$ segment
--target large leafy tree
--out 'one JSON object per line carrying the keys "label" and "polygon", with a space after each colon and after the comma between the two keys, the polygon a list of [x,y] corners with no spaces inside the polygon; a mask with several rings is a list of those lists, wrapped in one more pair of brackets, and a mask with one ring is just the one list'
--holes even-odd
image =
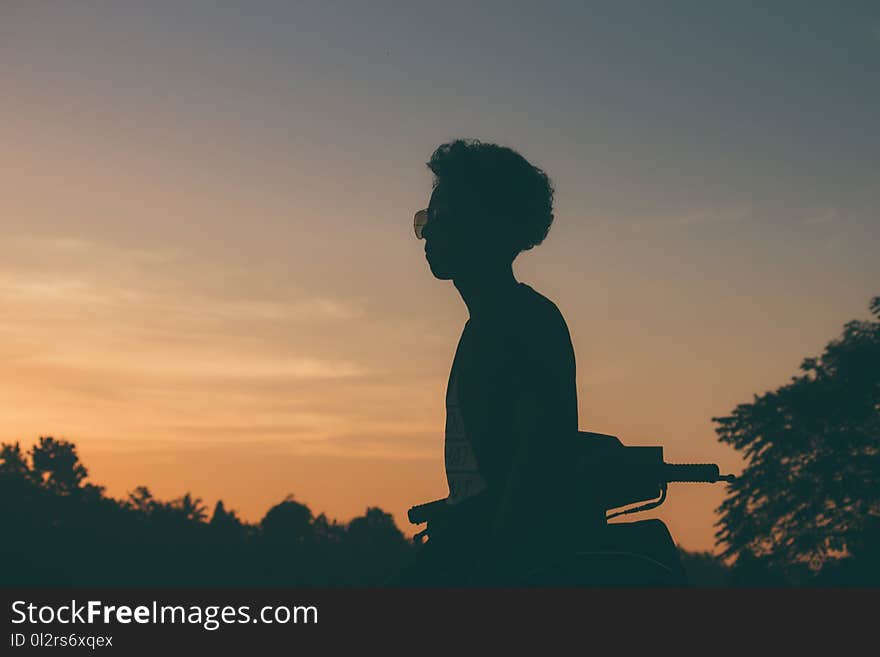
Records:
{"label": "large leafy tree", "polygon": [[877,527],[880,522],[880,320],[880,296],[870,303],[875,320],[847,322],[841,336],[828,344],[819,358],[805,358],[798,373],[787,385],[755,397],[751,403],[738,405],[728,417],[713,418],[719,439],[744,453],[746,468],[731,486],[729,495],[720,508],[718,539],[724,548],[724,555],[745,562],[760,561],[766,568],[795,577],[857,558],[873,560],[869,570],[874,569],[880,545],[865,545],[877,541]]}

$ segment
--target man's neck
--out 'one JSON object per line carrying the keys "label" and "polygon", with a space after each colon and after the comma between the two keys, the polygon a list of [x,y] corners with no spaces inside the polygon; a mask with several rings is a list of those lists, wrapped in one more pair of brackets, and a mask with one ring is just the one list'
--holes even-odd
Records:
{"label": "man's neck", "polygon": [[456,277],[453,282],[468,309],[471,318],[480,317],[497,305],[497,303],[516,287],[518,283],[512,271],[512,264],[500,268],[476,272],[471,275]]}

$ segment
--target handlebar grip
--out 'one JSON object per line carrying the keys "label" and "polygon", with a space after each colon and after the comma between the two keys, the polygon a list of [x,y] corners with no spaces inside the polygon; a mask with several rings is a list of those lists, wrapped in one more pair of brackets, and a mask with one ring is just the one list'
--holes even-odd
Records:
{"label": "handlebar grip", "polygon": [[722,479],[720,475],[719,467],[715,464],[671,464],[663,463],[663,479],[667,482],[691,482],[714,483]]}
{"label": "handlebar grip", "polygon": [[449,509],[446,498],[411,507],[408,511],[408,518],[411,524],[421,524],[437,517]]}

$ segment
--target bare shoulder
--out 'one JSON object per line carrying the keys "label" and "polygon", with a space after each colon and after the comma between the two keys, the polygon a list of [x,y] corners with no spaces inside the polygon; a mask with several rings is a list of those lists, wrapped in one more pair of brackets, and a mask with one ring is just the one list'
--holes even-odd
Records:
{"label": "bare shoulder", "polygon": [[526,284],[521,284],[520,338],[527,351],[537,355],[541,361],[549,358],[549,362],[568,361],[573,366],[574,354],[568,326],[560,310],[555,303]]}
{"label": "bare shoulder", "polygon": [[568,336],[568,328],[565,320],[559,308],[554,302],[525,283],[520,283],[523,314],[523,319],[529,324],[531,329],[536,329],[544,332],[555,333],[563,332]]}

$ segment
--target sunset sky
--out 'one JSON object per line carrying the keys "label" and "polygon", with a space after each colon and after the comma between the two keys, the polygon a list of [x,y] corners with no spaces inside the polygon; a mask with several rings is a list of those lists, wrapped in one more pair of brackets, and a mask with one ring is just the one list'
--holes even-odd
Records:
{"label": "sunset sky", "polygon": [[[432,180],[424,163],[438,144],[456,137],[476,137],[514,147],[549,174],[557,188],[556,220],[546,243],[517,260],[516,275],[555,301],[567,318],[576,351],[581,428],[617,434],[629,444],[663,444],[669,461],[713,461],[736,473],[740,457],[716,441],[711,419],[788,380],[804,357],[817,354],[848,319],[866,316],[869,299],[880,292],[880,132],[880,7],[875,3],[793,3],[369,2],[5,2],[0,9],[0,440],[30,444],[43,434],[75,441],[93,480],[118,497],[142,483],[164,499],[190,491],[212,505],[218,498],[254,522],[288,494],[342,522],[378,504],[406,530],[405,508],[446,494],[443,460],[444,392],[455,344],[467,315],[452,285],[432,279],[412,230],[412,212],[426,206]],[[685,548],[710,550],[722,488],[679,485],[659,513]]]}

